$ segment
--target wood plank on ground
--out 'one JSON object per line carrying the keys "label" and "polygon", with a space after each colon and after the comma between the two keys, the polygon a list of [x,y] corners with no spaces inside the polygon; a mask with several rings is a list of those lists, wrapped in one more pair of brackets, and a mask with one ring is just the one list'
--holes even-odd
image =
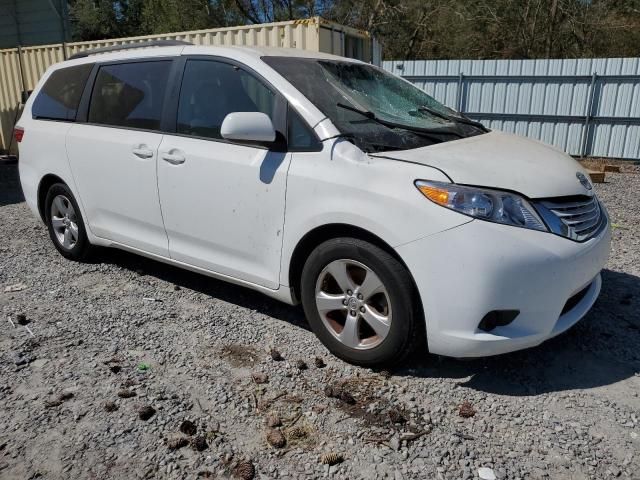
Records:
{"label": "wood plank on ground", "polygon": [[604,183],[605,181],[605,172],[599,172],[591,170],[587,170],[592,182],[595,183]]}

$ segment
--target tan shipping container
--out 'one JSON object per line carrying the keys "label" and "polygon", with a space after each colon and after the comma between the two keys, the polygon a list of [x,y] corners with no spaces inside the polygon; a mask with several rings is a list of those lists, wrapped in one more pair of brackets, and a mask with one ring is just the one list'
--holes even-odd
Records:
{"label": "tan shipping container", "polygon": [[[153,40],[182,40],[198,45],[219,45],[260,46],[290,48],[317,51],[355,58],[380,65],[381,59],[379,44],[366,32],[330,22],[319,17],[313,17],[308,19],[262,24],[123,38],[115,39],[47,45],[0,50],[0,152],[9,148],[14,122],[20,107],[22,92],[27,92],[32,90],[40,77],[49,66],[81,51],[109,46]],[[11,147],[12,152],[17,151],[14,143]]]}

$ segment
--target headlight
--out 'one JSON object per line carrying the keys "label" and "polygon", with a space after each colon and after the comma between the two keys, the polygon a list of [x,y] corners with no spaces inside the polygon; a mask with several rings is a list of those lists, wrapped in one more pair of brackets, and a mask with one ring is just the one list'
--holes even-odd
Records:
{"label": "headlight", "polygon": [[446,183],[419,180],[414,183],[421,193],[430,200],[439,205],[472,217],[483,220],[542,231],[547,231],[547,228],[532,206],[522,197],[512,193],[496,190],[462,186]]}

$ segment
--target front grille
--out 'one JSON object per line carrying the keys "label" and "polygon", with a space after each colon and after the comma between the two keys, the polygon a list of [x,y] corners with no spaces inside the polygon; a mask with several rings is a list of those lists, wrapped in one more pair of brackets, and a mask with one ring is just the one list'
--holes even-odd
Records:
{"label": "front grille", "polygon": [[585,241],[598,234],[607,222],[606,213],[595,196],[589,196],[571,197],[543,200],[535,202],[536,208],[543,218],[552,232],[569,238],[576,241]]}

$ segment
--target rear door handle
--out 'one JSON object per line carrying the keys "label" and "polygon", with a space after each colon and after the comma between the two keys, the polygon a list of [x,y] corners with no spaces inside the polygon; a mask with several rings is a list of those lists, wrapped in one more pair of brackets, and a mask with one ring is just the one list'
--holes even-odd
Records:
{"label": "rear door handle", "polygon": [[132,153],[140,158],[146,159],[148,158],[152,158],[154,154],[154,152],[145,146],[143,145],[132,149]]}
{"label": "rear door handle", "polygon": [[184,155],[176,153],[166,153],[162,154],[163,161],[164,160],[169,163],[174,165],[178,165],[184,163],[185,159]]}

